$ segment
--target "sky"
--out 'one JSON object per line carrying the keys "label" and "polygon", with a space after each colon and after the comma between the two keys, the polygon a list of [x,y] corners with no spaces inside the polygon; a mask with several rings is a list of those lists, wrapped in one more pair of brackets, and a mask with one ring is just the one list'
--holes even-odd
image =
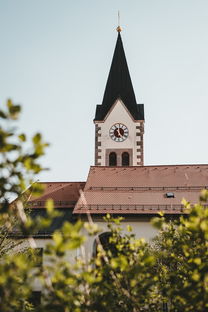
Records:
{"label": "sky", "polygon": [[85,181],[89,170],[89,166],[94,164],[94,118],[96,105],[101,104],[117,37],[118,11],[120,11],[122,31],[122,38],[135,93],[138,103],[145,103],[144,165],[189,164],[200,164],[207,163],[208,154],[207,133],[208,101],[208,0],[202,0],[84,0],[0,0],[0,107],[4,106],[9,97],[14,103],[22,105],[22,114],[18,126],[20,132],[25,132],[30,136],[40,131],[50,146],[42,160],[42,165],[51,169],[38,176],[41,181]]}

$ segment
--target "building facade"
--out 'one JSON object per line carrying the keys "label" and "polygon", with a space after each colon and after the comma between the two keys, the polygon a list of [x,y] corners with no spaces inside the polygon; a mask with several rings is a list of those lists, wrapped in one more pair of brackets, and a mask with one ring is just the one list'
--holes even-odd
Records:
{"label": "building facade", "polygon": [[[99,223],[103,233],[106,231],[106,225],[102,217],[108,213],[113,215],[125,217],[124,224],[128,223],[132,226],[137,237],[151,239],[156,233],[149,220],[161,210],[170,218],[174,218],[184,213],[183,207],[181,203],[182,197],[193,203],[197,203],[200,190],[208,187],[208,165],[176,165],[144,166],[144,105],[137,103],[127,63],[120,32],[118,27],[118,36],[103,98],[102,104],[97,105],[94,121],[95,127],[95,166],[90,167],[87,180],[83,182],[44,182],[45,190],[41,197],[31,199],[30,204],[33,216],[45,214],[45,202],[49,198],[54,200],[55,208],[63,212],[62,217],[56,218],[50,228],[34,235],[38,246],[44,248],[45,243],[50,239],[53,231],[61,227],[64,221],[74,222],[79,218],[86,220],[89,212],[94,222]],[[93,251],[93,239],[86,244],[86,254],[90,255]]]}

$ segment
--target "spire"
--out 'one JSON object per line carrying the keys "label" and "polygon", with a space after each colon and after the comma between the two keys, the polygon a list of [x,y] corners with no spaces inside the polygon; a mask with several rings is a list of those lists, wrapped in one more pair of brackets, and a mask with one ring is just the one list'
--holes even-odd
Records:
{"label": "spire", "polygon": [[120,33],[121,29],[119,25],[117,29],[118,35],[116,45],[109,74],[103,98],[102,105],[98,105],[96,112],[95,120],[103,120],[112,106],[119,97],[123,102],[130,113],[135,120],[144,120],[143,112],[143,108],[141,105],[137,105],[135,96],[130,76],[126,59],[122,41]]}

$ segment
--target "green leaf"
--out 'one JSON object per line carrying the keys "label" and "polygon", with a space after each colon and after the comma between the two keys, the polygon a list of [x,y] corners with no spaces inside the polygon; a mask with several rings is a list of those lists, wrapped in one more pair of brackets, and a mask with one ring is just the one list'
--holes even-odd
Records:
{"label": "green leaf", "polygon": [[63,241],[63,236],[60,232],[56,231],[55,233],[54,231],[53,238],[53,239],[56,245],[60,245]]}
{"label": "green leaf", "polygon": [[46,202],[46,204],[47,214],[50,215],[53,213],[54,209],[54,203],[52,199],[48,199]]}
{"label": "green leaf", "polygon": [[7,116],[1,109],[0,111],[0,118],[6,119],[7,117]]}
{"label": "green leaf", "polygon": [[199,258],[195,258],[193,261],[195,264],[200,265],[201,265],[201,259]]}
{"label": "green leaf", "polygon": [[208,201],[208,190],[207,189],[203,189],[201,192],[200,197],[200,201],[204,202]]}
{"label": "green leaf", "polygon": [[9,109],[10,118],[13,119],[17,119],[19,114],[21,110],[21,106],[19,105],[13,105],[12,101],[10,100],[12,99],[8,99],[7,103],[8,111]]}
{"label": "green leaf", "polygon": [[42,134],[38,133],[34,135],[32,141],[33,139],[33,143],[37,145],[38,144],[41,142],[41,135]]}
{"label": "green leaf", "polygon": [[26,140],[26,135],[25,134],[21,134],[17,137],[19,137],[20,141],[25,142]]}
{"label": "green leaf", "polygon": [[132,227],[129,225],[127,225],[127,230],[128,232],[132,232]]}

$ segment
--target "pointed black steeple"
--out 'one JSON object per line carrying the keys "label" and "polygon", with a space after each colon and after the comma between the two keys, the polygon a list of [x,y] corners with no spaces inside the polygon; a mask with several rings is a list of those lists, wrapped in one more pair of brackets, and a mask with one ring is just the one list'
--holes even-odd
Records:
{"label": "pointed black steeple", "polygon": [[120,98],[123,102],[130,113],[135,120],[144,120],[144,111],[143,104],[137,104],[129,72],[124,50],[122,41],[120,31],[118,31],[118,36],[114,53],[110,70],[103,98],[102,105],[97,105],[95,120],[103,120],[117,99]]}

